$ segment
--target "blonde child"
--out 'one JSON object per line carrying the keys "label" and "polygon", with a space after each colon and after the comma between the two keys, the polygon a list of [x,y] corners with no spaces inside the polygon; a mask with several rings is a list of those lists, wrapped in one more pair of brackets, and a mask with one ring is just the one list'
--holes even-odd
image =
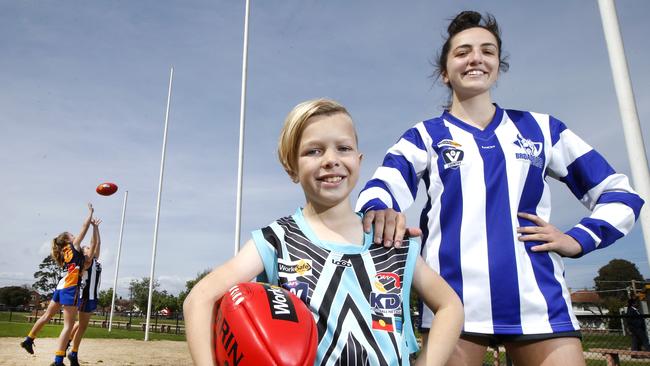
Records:
{"label": "blonde child", "polygon": [[[463,318],[460,300],[442,278],[430,269],[419,256],[419,244],[407,241],[399,249],[372,245],[372,235],[364,233],[361,218],[351,207],[349,196],[357,181],[362,156],[357,149],[357,137],[351,117],[344,107],[332,100],[318,99],[300,103],[289,113],[281,133],[278,151],[280,160],[293,182],[300,184],[305,194],[305,205],[292,216],[284,217],[257,231],[236,256],[214,270],[195,286],[185,301],[184,308],[188,343],[193,360],[198,365],[215,365],[213,330],[216,303],[230,287],[259,275],[267,281],[295,291],[307,305],[319,325],[319,340],[315,364],[322,364],[329,361],[366,362],[372,364],[409,365],[409,353],[417,350],[409,315],[409,296],[411,284],[436,314],[425,350],[416,361],[418,365],[443,365],[456,344]],[[375,300],[380,293],[398,299],[396,306],[387,306]],[[309,271],[291,271],[298,262],[310,263]],[[338,320],[355,323],[341,331],[336,329]],[[350,312],[361,314],[362,318],[345,316]],[[364,348],[360,352],[354,346]],[[383,327],[376,324],[390,324]]]}
{"label": "blonde child", "polygon": [[[64,325],[57,342],[57,348],[53,365],[58,366],[62,365],[65,354],[65,348],[70,337],[70,333],[76,320],[79,295],[79,289],[80,277],[84,261],[84,257],[81,251],[81,243],[85,236],[93,218],[94,209],[89,202],[88,207],[89,212],[78,235],[75,236],[68,232],[63,232],[52,240],[52,251],[51,255],[55,262],[66,269],[66,273],[57,286],[47,310],[36,322],[20,346],[33,355],[34,339],[49,319],[63,307]],[[90,249],[94,251],[93,243]]]}

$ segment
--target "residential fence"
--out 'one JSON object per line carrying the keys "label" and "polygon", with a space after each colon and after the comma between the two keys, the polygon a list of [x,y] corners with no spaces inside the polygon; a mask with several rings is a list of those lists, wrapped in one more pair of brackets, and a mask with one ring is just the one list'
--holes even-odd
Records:
{"label": "residential fence", "polygon": [[[615,365],[632,366],[650,365],[650,349],[648,345],[648,329],[650,329],[650,315],[643,315],[635,319],[643,318],[646,325],[645,338],[640,341],[634,341],[639,337],[631,334],[628,324],[635,318],[627,315],[580,315],[576,317],[581,325],[582,343],[587,366],[611,366]],[[154,314],[150,325],[152,331],[168,333],[183,334],[185,330],[181,316],[164,317]],[[34,322],[38,316],[42,315],[42,311],[37,314],[33,312],[17,311],[5,307],[0,313],[0,320],[15,322]],[[497,349],[489,348],[484,360],[484,366],[500,366],[513,365],[506,352],[505,347],[501,346]],[[145,319],[137,314],[127,312],[116,315],[114,322],[129,324],[126,329],[137,330],[144,330]],[[107,327],[108,314],[102,314],[92,318],[97,319],[92,325]],[[60,323],[60,315],[58,314],[51,321]],[[633,347],[633,342],[637,342],[641,347]]]}
{"label": "residential fence", "polygon": [[[582,339],[582,345],[587,366],[612,366],[616,365],[627,366],[633,366],[650,365],[650,349],[648,345],[648,331],[650,327],[650,315],[641,315],[646,324],[645,334],[632,335],[628,326],[635,317],[624,315],[582,315],[577,317],[581,327]],[[484,365],[495,366],[514,365],[508,356],[504,347],[500,345],[498,349],[489,348],[484,360]],[[641,345],[633,350],[633,342]]]}
{"label": "residential fence", "polygon": [[[179,334],[185,334],[185,329],[181,311],[169,316],[164,316],[156,312],[151,315],[150,322],[150,331],[162,333]],[[141,313],[128,312],[115,312],[111,326],[116,329],[137,330],[144,331],[146,327],[146,316]],[[35,310],[29,311],[23,308],[11,308],[5,306],[0,311],[0,321],[19,322],[24,322],[33,323],[45,313],[45,310]],[[96,311],[91,317],[88,325],[97,327],[108,328],[109,324],[109,312]],[[60,311],[49,319],[49,323],[54,324],[62,324],[63,317],[61,309]]]}

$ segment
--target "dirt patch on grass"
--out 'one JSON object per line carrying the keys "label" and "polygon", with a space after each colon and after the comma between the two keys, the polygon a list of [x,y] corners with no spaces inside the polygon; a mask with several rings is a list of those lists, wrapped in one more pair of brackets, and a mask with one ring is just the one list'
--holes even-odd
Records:
{"label": "dirt patch on grass", "polygon": [[[79,360],[81,365],[96,365],[113,366],[130,365],[157,366],[180,365],[192,365],[191,358],[186,343],[178,341],[148,341],[124,339],[83,339],[79,351]],[[0,338],[0,364],[10,366],[48,365],[53,362],[56,338],[36,338],[35,354],[31,355],[19,346],[23,338]],[[67,358],[64,363],[69,366]]]}

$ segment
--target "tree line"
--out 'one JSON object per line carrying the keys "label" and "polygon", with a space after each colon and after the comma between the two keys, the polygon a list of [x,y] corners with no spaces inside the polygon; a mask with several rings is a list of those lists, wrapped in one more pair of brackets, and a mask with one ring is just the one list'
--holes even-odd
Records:
{"label": "tree line", "polygon": [[[618,309],[624,307],[629,297],[646,295],[644,285],[650,281],[645,281],[636,264],[623,259],[614,259],[598,270],[598,275],[594,278],[595,290],[602,300],[602,306],[609,310],[610,314],[618,314]],[[12,308],[29,305],[32,294],[32,289],[47,299],[54,291],[59,281],[64,276],[64,270],[48,255],[43,260],[34,274],[35,282],[30,286],[10,286],[0,288],[0,304]],[[209,269],[196,274],[196,277],[186,282],[185,288],[178,295],[174,295],[161,288],[158,281],[154,279],[152,295],[152,310],[156,312],[167,309],[173,313],[182,310],[182,304],[189,292],[199,280],[209,273]],[[149,285],[149,277],[144,277],[137,280],[132,280],[129,285],[128,294],[116,294],[116,307],[123,311],[137,311],[145,313],[147,308]],[[98,305],[104,312],[109,311],[112,299],[113,288],[99,291]]]}
{"label": "tree line", "polygon": [[[57,265],[49,254],[42,261],[33,275],[36,281],[30,286],[9,286],[0,288],[0,304],[13,308],[29,305],[32,298],[32,291],[37,292],[44,300],[49,300],[58,283],[65,273],[63,268]],[[166,290],[160,288],[160,283],[154,279],[152,295],[152,310],[156,312],[166,309],[174,313],[182,309],[182,304],[189,292],[198,281],[209,273],[209,269],[197,274],[195,278],[187,281],[185,288],[177,295],[173,295]],[[116,307],[122,311],[139,312],[146,313],[149,289],[149,277],[144,277],[140,279],[133,280],[129,283],[128,294],[116,294]],[[104,312],[109,312],[113,294],[113,288],[101,290],[98,295],[98,307]],[[37,306],[39,304],[31,304]]]}

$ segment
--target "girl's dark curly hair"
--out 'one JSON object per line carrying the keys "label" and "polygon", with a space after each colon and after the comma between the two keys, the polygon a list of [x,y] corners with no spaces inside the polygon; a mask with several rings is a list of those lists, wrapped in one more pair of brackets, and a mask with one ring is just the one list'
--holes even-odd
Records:
{"label": "girl's dark curly hair", "polygon": [[446,62],[450,50],[452,38],[457,34],[467,29],[479,27],[487,30],[495,36],[497,42],[499,62],[499,70],[505,72],[509,69],[509,64],[502,55],[502,43],[499,26],[494,16],[488,13],[484,16],[475,11],[464,11],[455,16],[451,21],[447,29],[448,35],[435,63],[435,70],[433,75],[437,80],[442,75],[446,73]]}

